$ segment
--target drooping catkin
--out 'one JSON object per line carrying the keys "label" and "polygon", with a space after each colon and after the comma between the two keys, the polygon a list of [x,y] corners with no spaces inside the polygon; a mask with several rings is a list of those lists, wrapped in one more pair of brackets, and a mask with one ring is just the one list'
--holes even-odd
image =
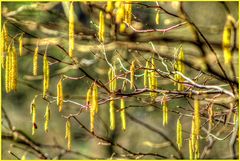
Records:
{"label": "drooping catkin", "polygon": [[160,23],[160,10],[157,10],[155,18],[155,22],[158,26]]}
{"label": "drooping catkin", "polygon": [[45,52],[44,56],[43,60],[44,58],[43,63],[43,80],[44,78],[43,83],[43,97],[46,97],[47,91],[48,93],[49,85],[49,64],[47,58],[47,53]]}
{"label": "drooping catkin", "polygon": [[125,4],[125,22],[129,24],[131,24],[132,16],[132,3],[131,5],[130,1],[127,1]]}
{"label": "drooping catkin", "polygon": [[213,113],[213,104],[211,103],[208,109],[208,115],[209,123],[209,127],[212,127],[213,123],[213,116],[214,118]]}
{"label": "drooping catkin", "polygon": [[162,105],[163,103],[163,126],[167,125],[168,121],[168,111],[167,98],[166,96],[163,96]]}
{"label": "drooping catkin", "polygon": [[64,97],[63,96],[63,90],[62,79],[60,79],[57,84],[57,104],[59,108],[59,112],[63,111],[62,110]]}
{"label": "drooping catkin", "polygon": [[2,56],[1,62],[2,68],[5,68],[5,60],[6,62],[5,57],[6,57],[9,44],[8,35],[8,31],[6,25],[6,23],[4,23],[2,28],[1,37],[1,58]]}
{"label": "drooping catkin", "polygon": [[16,50],[14,46],[15,45],[11,45],[11,59],[10,70],[11,71],[10,74],[11,81],[10,79],[11,83],[10,86],[11,90],[16,91],[17,89],[17,79],[18,75],[17,56]]}
{"label": "drooping catkin", "polygon": [[96,114],[98,111],[98,87],[96,82],[94,82],[93,86],[92,99],[93,97],[92,101],[93,100],[92,106],[94,106],[94,110]]}
{"label": "drooping catkin", "polygon": [[144,87],[147,88],[148,86],[148,79],[149,75],[148,77],[149,70],[148,72],[149,67],[149,63],[150,62],[146,61],[145,69],[146,68],[144,71]]}
{"label": "drooping catkin", "polygon": [[[158,86],[156,74],[155,70],[156,70],[154,58],[151,59],[151,65],[150,63],[151,69],[151,71],[149,73],[149,86],[150,90],[154,90],[157,89],[157,84]],[[150,92],[150,96],[153,98],[155,98],[157,95],[158,94],[154,92]]]}
{"label": "drooping catkin", "polygon": [[69,56],[71,57],[73,56],[74,42],[74,9],[73,2],[70,3],[69,12]]}
{"label": "drooping catkin", "polygon": [[35,133],[35,129],[37,129],[36,118],[36,103],[35,102],[36,96],[35,96],[31,103],[30,108],[30,113],[32,116],[32,135],[36,134]]}
{"label": "drooping catkin", "polygon": [[96,97],[96,94],[94,94],[94,88],[93,90],[94,86],[93,88],[94,84],[93,86],[92,84],[88,90],[87,94],[86,103],[90,110],[89,109],[90,113],[90,131],[93,132],[94,132],[94,128],[95,116],[96,110],[95,112],[96,103],[94,99],[96,99],[93,97]]}
{"label": "drooping catkin", "polygon": [[6,60],[5,75],[5,87],[6,93],[9,93],[10,91],[10,56],[8,55],[6,56]]}
{"label": "drooping catkin", "polygon": [[[183,49],[181,46],[180,51],[178,55],[177,68],[177,70],[183,74],[185,74],[185,67],[183,63],[184,59],[185,59],[184,56],[185,58]],[[184,90],[184,85],[182,83],[178,83],[178,89],[179,91]],[[184,80],[179,74],[178,77],[178,81],[183,82]]]}
{"label": "drooping catkin", "polygon": [[86,103],[87,106],[90,106],[92,99],[92,87],[90,87],[87,92]]}
{"label": "drooping catkin", "polygon": [[36,76],[37,76],[38,70],[38,52],[39,50],[38,43],[34,51],[33,60],[33,75]]}
{"label": "drooping catkin", "polygon": [[71,150],[71,124],[70,119],[67,119],[66,124],[66,130],[65,135],[65,139],[67,139],[67,150]]}
{"label": "drooping catkin", "polygon": [[135,60],[133,60],[130,67],[130,88],[133,89],[135,84]]}
{"label": "drooping catkin", "polygon": [[110,110],[109,108],[110,112],[110,129],[113,130],[115,129],[115,110],[113,97],[111,97],[110,104]]}
{"label": "drooping catkin", "polygon": [[95,116],[95,111],[94,106],[91,105],[90,110],[90,131],[93,132],[94,132],[94,128]]}
{"label": "drooping catkin", "polygon": [[192,145],[192,151],[196,151],[194,150],[195,148],[196,137],[195,132],[195,122],[193,117],[191,127],[191,138],[190,136]]}
{"label": "drooping catkin", "polygon": [[192,139],[190,137],[189,142],[189,160],[192,160],[193,158],[193,152],[192,143]]}
{"label": "drooping catkin", "polygon": [[117,87],[116,71],[116,69],[115,64],[112,68],[110,68],[108,72],[109,84],[110,91],[115,91]]}
{"label": "drooping catkin", "polygon": [[227,17],[223,31],[223,38],[222,42],[223,48],[224,58],[224,62],[227,66],[228,65],[230,64],[232,60],[231,45],[231,39],[233,28],[233,18],[229,15],[227,15]]}
{"label": "drooping catkin", "polygon": [[120,3],[117,10],[116,15],[116,16],[115,20],[117,24],[119,24],[124,20],[125,16],[125,8],[123,2],[118,2]]}
{"label": "drooping catkin", "polygon": [[48,132],[49,123],[50,117],[50,111],[49,104],[47,104],[45,113],[44,118],[45,116],[44,130],[46,132]]}
{"label": "drooping catkin", "polygon": [[100,11],[99,16],[99,33],[98,31],[99,40],[100,42],[104,42],[105,27],[104,16],[103,11]]}
{"label": "drooping catkin", "polygon": [[180,119],[180,117],[177,121],[177,131],[176,129],[177,133],[177,141],[178,149],[180,150],[182,147],[182,138],[183,140],[182,135],[182,125]]}
{"label": "drooping catkin", "polygon": [[112,12],[114,8],[113,2],[114,3],[113,1],[107,1],[106,11],[108,12]]}
{"label": "drooping catkin", "polygon": [[23,37],[24,33],[22,33],[19,38],[18,40],[19,42],[19,56],[22,56],[23,46]]}
{"label": "drooping catkin", "polygon": [[198,99],[194,99],[194,132],[197,138],[199,136],[200,132],[200,128],[201,124],[200,119],[200,109],[199,100]]}
{"label": "drooping catkin", "polygon": [[120,116],[122,124],[122,130],[125,131],[126,129],[126,121],[125,106],[125,102],[124,98],[121,98],[121,103],[120,108],[121,112],[120,110]]}

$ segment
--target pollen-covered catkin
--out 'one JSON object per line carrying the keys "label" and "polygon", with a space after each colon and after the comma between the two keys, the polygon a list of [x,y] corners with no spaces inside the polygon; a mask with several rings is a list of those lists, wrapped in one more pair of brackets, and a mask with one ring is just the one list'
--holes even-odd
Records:
{"label": "pollen-covered catkin", "polygon": [[166,96],[163,96],[163,103],[162,101],[163,107],[163,126],[167,125],[168,121],[168,105]]}
{"label": "pollen-covered catkin", "polygon": [[200,128],[201,124],[200,119],[200,109],[199,100],[198,99],[194,99],[194,132],[197,137],[199,136],[200,132]]}
{"label": "pollen-covered catkin", "polygon": [[11,50],[11,59],[10,70],[11,71],[10,74],[11,81],[10,79],[11,83],[10,86],[11,90],[16,91],[17,89],[17,80],[18,74],[17,57],[17,53],[15,48],[14,45],[12,45]]}
{"label": "pollen-covered catkin", "polygon": [[33,60],[33,75],[36,76],[37,76],[38,70],[38,53],[39,49],[38,45],[37,45],[34,51]]}
{"label": "pollen-covered catkin", "polygon": [[122,130],[125,131],[126,129],[126,121],[125,106],[125,102],[124,98],[121,98],[121,103],[120,108],[121,112],[120,110],[120,116],[122,124]]}
{"label": "pollen-covered catkin", "polygon": [[104,16],[103,11],[100,11],[99,16],[99,33],[98,31],[99,40],[100,42],[104,42],[105,27]]}
{"label": "pollen-covered catkin", "polygon": [[110,129],[113,130],[115,129],[115,112],[114,101],[112,97],[111,96],[110,105],[110,110],[109,108],[110,112]]}
{"label": "pollen-covered catkin", "polygon": [[147,60],[146,63],[145,67],[146,69],[144,71],[144,87],[147,88],[148,86],[148,78],[149,76],[148,75],[149,71],[148,70],[149,66],[149,62]]}
{"label": "pollen-covered catkin", "polygon": [[49,104],[47,104],[45,113],[44,118],[45,116],[44,130],[46,132],[48,132],[48,129],[50,117],[50,111]]}
{"label": "pollen-covered catkin", "polygon": [[155,22],[158,26],[160,23],[160,10],[157,10],[155,18]]}
{"label": "pollen-covered catkin", "polygon": [[49,85],[49,64],[47,58],[47,53],[45,52],[44,56],[43,60],[44,58],[43,63],[43,78],[44,76],[43,80],[44,78],[43,83],[43,97],[46,97],[47,91],[48,93]]}
{"label": "pollen-covered catkin", "polygon": [[125,22],[129,24],[131,24],[132,16],[132,3],[131,5],[130,1],[127,1],[125,4]]}
{"label": "pollen-covered catkin", "polygon": [[118,2],[120,3],[117,10],[116,15],[116,19],[115,19],[117,24],[119,24],[124,20],[125,16],[125,8],[123,2]]}
{"label": "pollen-covered catkin", "polygon": [[5,60],[6,62],[5,57],[6,57],[9,44],[8,35],[8,29],[7,31],[6,23],[4,23],[2,28],[1,37],[1,44],[2,42],[1,47],[1,55],[2,59],[1,62],[2,68],[5,68]]}
{"label": "pollen-covered catkin", "polygon": [[32,135],[36,134],[35,133],[35,129],[37,129],[36,118],[36,104],[35,103],[36,95],[35,98],[32,100],[30,108],[30,113],[32,116]]}
{"label": "pollen-covered catkin", "polygon": [[70,150],[71,148],[71,124],[70,119],[67,119],[66,124],[66,130],[65,137],[67,140],[67,150]]}
{"label": "pollen-covered catkin", "polygon": [[112,12],[114,8],[113,2],[114,3],[113,1],[107,1],[106,11],[108,12]]}
{"label": "pollen-covered catkin", "polygon": [[10,91],[10,56],[8,55],[6,56],[6,60],[5,75],[5,87],[6,93],[9,93]]}
{"label": "pollen-covered catkin", "polygon": [[94,110],[96,114],[98,111],[98,87],[96,82],[94,82],[93,89],[93,93],[92,91],[93,94],[92,99],[93,97],[93,101],[92,106],[94,106]]}
{"label": "pollen-covered catkin", "polygon": [[63,102],[64,97],[63,99],[63,90],[62,79],[60,79],[57,84],[57,104],[59,108],[59,112],[63,111],[62,110]]}
{"label": "pollen-covered catkin", "polygon": [[23,33],[22,33],[19,38],[18,40],[19,42],[19,56],[22,56],[23,46]]}
{"label": "pollen-covered catkin", "polygon": [[176,129],[177,133],[177,141],[178,149],[180,150],[182,147],[182,125],[180,119],[178,119],[177,122],[177,131]]}
{"label": "pollen-covered catkin", "polygon": [[73,56],[74,42],[74,9],[73,2],[70,3],[69,12],[69,56],[71,57]]}
{"label": "pollen-covered catkin", "polygon": [[192,160],[193,158],[193,153],[192,142],[192,138],[190,138],[189,141],[189,159]]}
{"label": "pollen-covered catkin", "polygon": [[92,99],[92,87],[90,87],[87,92],[86,103],[87,106],[90,106]]}
{"label": "pollen-covered catkin", "polygon": [[135,80],[135,60],[133,60],[130,67],[130,88],[133,89],[134,88]]}
{"label": "pollen-covered catkin", "polygon": [[[181,46],[180,51],[178,55],[177,68],[177,70],[183,74],[185,74],[185,67],[182,61],[184,61],[185,57],[184,59],[185,55],[184,57],[184,52]],[[182,83],[178,83],[178,89],[179,91],[184,90],[184,85]],[[178,81],[183,82],[184,80],[179,74],[178,77]]]}
{"label": "pollen-covered catkin", "polygon": [[232,60],[231,45],[231,39],[233,28],[233,18],[229,15],[228,14],[223,31],[223,38],[222,42],[223,46],[224,59],[224,63],[227,65],[229,65],[230,64]]}

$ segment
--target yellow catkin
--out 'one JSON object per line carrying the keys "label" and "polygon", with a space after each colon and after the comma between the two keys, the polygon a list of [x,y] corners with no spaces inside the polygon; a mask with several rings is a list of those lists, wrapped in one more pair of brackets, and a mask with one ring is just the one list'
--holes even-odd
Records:
{"label": "yellow catkin", "polygon": [[178,119],[177,122],[177,131],[176,129],[177,133],[177,141],[178,149],[180,150],[182,147],[182,125],[180,119]]}
{"label": "yellow catkin", "polygon": [[116,69],[115,64],[112,69],[111,67],[108,72],[109,84],[110,91],[115,91],[117,87],[116,71]]}
{"label": "yellow catkin", "polygon": [[99,16],[99,33],[98,31],[99,40],[100,42],[104,42],[104,38],[106,37],[104,37],[105,31],[105,27],[104,16],[103,11],[100,11]]}
{"label": "yellow catkin", "polygon": [[119,29],[120,33],[121,33],[125,32],[126,28],[126,24],[125,23],[121,23]]}
{"label": "yellow catkin", "polygon": [[12,45],[11,50],[11,58],[10,71],[11,69],[10,75],[11,81],[10,79],[11,83],[11,90],[16,91],[17,89],[17,79],[18,75],[17,60],[17,55],[16,50],[14,46],[15,45]]}
{"label": "yellow catkin", "polygon": [[200,119],[200,109],[199,100],[198,99],[194,99],[194,125],[195,129],[194,132],[197,137],[199,136],[200,132],[200,128],[201,124]]}
{"label": "yellow catkin", "polygon": [[120,108],[121,112],[120,110],[120,116],[122,124],[122,130],[125,131],[126,129],[126,121],[125,106],[125,102],[124,98],[121,98],[121,103]]}
{"label": "yellow catkin", "polygon": [[[177,70],[183,74],[185,74],[185,67],[182,61],[184,61],[185,57],[184,59],[184,52],[181,46],[180,51],[178,55],[177,68]],[[179,91],[184,90],[184,85],[182,83],[178,83],[178,89]],[[183,82],[184,80],[179,74],[178,77],[178,81]]]}
{"label": "yellow catkin", "polygon": [[233,114],[233,124],[235,125],[237,121],[237,115],[238,117],[236,110]]}
{"label": "yellow catkin", "polygon": [[67,140],[67,150],[71,150],[71,124],[70,119],[67,119],[66,124],[66,130],[65,137]]}
{"label": "yellow catkin", "polygon": [[50,117],[50,112],[49,103],[46,107],[46,109],[44,117],[45,117],[44,130],[46,132],[48,132],[48,129]]}
{"label": "yellow catkin", "polygon": [[44,76],[43,81],[43,97],[46,97],[47,91],[48,93],[49,85],[49,64],[47,58],[47,53],[45,52],[44,56],[43,60],[44,58],[43,63],[43,78]]}
{"label": "yellow catkin", "polygon": [[192,160],[193,158],[193,154],[192,143],[192,139],[190,137],[189,142],[189,159]]}
{"label": "yellow catkin", "polygon": [[114,8],[113,3],[115,3],[111,1],[107,1],[106,11],[108,12],[112,12]]}
{"label": "yellow catkin", "polygon": [[57,104],[59,108],[59,112],[63,111],[62,110],[64,97],[63,99],[63,90],[62,79],[60,79],[57,84]]}
{"label": "yellow catkin", "polygon": [[[150,76],[149,81],[149,86],[150,90],[154,90],[157,89],[157,84],[158,86],[157,81],[156,75],[155,68],[156,70],[154,58],[152,58],[151,61],[151,66],[150,64],[151,68],[151,71],[149,73],[149,78]],[[158,94],[154,92],[150,92],[150,96],[153,98],[155,98],[157,95]]]}
{"label": "yellow catkin", "polygon": [[209,127],[212,127],[213,123],[213,116],[214,118],[213,113],[213,109],[212,104],[211,104],[208,109],[208,113],[209,119],[208,117],[209,121]]}
{"label": "yellow catkin", "polygon": [[36,76],[37,76],[38,70],[38,53],[39,49],[38,45],[37,45],[34,51],[33,60],[33,75]]}
{"label": "yellow catkin", "polygon": [[35,98],[32,100],[30,110],[31,108],[30,113],[32,116],[32,135],[36,134],[35,133],[35,129],[37,128],[36,119],[36,106],[35,101],[36,95]]}
{"label": "yellow catkin", "polygon": [[87,92],[86,103],[87,106],[90,106],[92,99],[92,87],[90,87]]}
{"label": "yellow catkin", "polygon": [[196,151],[194,150],[195,148],[196,137],[195,132],[195,123],[194,119],[192,119],[191,132],[191,139],[192,147],[192,151]]}
{"label": "yellow catkin", "polygon": [[148,70],[149,66],[149,62],[147,60],[146,63],[145,67],[146,69],[144,71],[144,87],[147,88],[148,86],[148,75],[149,71]]}
{"label": "yellow catkin", "polygon": [[233,27],[233,23],[232,20],[233,18],[229,15],[228,14],[223,31],[223,38],[222,42],[223,48],[224,58],[224,62],[227,66],[228,65],[230,64],[232,60],[231,45],[231,39]]}
{"label": "yellow catkin", "polygon": [[158,26],[160,23],[160,10],[157,10],[155,18],[155,22]]}
{"label": "yellow catkin", "polygon": [[110,91],[114,90],[112,88],[112,68],[109,68],[108,75],[109,83],[109,87]]}
{"label": "yellow catkin", "polygon": [[125,10],[123,2],[120,2],[120,3],[117,10],[116,15],[116,23],[119,24],[124,20],[125,16]]}
{"label": "yellow catkin", "polygon": [[129,24],[131,24],[132,14],[132,5],[130,1],[126,1],[125,6],[125,22]]}
{"label": "yellow catkin", "polygon": [[6,93],[9,93],[10,91],[10,61],[9,63],[10,58],[9,57],[11,56],[7,55],[6,57],[6,61],[5,74],[5,87]]}
{"label": "yellow catkin", "polygon": [[163,103],[162,101],[163,105],[163,126],[167,125],[168,121],[168,109],[167,100],[166,96],[163,96]]}
{"label": "yellow catkin", "polygon": [[26,152],[22,155],[21,160],[26,160],[26,158],[27,152]]}
{"label": "yellow catkin", "polygon": [[90,111],[90,131],[93,132],[94,132],[94,128],[95,116],[95,111],[94,106],[91,106]]}
{"label": "yellow catkin", "polygon": [[93,101],[92,106],[94,106],[95,113],[99,112],[98,111],[98,87],[96,82],[94,82],[93,89],[93,93],[92,91],[93,95],[92,96],[93,100],[92,98]]}
{"label": "yellow catkin", "polygon": [[5,58],[7,54],[7,50],[9,45],[8,35],[8,31],[6,26],[6,22],[5,24],[4,22],[1,34],[1,55],[2,59],[1,62],[2,68],[5,68]]}
{"label": "yellow catkin", "polygon": [[19,38],[18,40],[19,42],[19,56],[22,56],[23,46],[23,33],[22,33]]}
{"label": "yellow catkin", "polygon": [[111,96],[110,105],[110,129],[113,130],[115,129],[115,112],[114,101],[112,97]]}
{"label": "yellow catkin", "polygon": [[74,9],[73,2],[70,3],[69,12],[69,56],[71,57],[73,56],[74,42]]}
{"label": "yellow catkin", "polygon": [[130,88],[133,89],[134,88],[135,80],[135,60],[133,60],[130,67]]}

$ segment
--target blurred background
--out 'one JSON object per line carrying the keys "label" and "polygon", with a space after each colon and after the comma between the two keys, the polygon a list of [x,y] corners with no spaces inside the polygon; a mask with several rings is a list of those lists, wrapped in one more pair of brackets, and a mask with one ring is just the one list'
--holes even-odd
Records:
{"label": "blurred background", "polygon": [[[72,152],[66,152],[67,142],[64,138],[66,118],[62,117],[79,112],[80,105],[69,102],[63,104],[63,111],[59,114],[56,102],[50,104],[51,114],[48,133],[44,133],[44,115],[47,102],[39,96],[36,100],[37,112],[37,122],[38,128],[35,135],[31,135],[32,124],[29,112],[31,102],[35,95],[42,95],[42,56],[39,56],[39,76],[32,76],[33,51],[39,41],[39,52],[44,53],[47,43],[50,43],[47,54],[64,62],[72,62],[65,51],[68,51],[68,13],[69,7],[67,2],[2,2],[2,24],[7,21],[6,25],[9,32],[9,37],[13,37],[19,33],[25,32],[23,40],[23,56],[18,57],[18,84],[17,91],[6,94],[4,86],[4,70],[2,70],[2,107],[8,116],[13,127],[22,132],[36,142],[43,145],[38,147],[47,157],[54,159],[162,159],[156,156],[132,156],[120,148],[105,143],[88,133],[72,119]],[[168,58],[174,55],[182,44],[186,60],[198,67],[203,63],[201,57],[199,49],[196,45],[194,37],[188,24],[167,32],[135,33],[131,28],[127,28],[125,32],[120,33],[117,25],[114,25],[110,18],[105,18],[105,42],[106,58],[103,53],[103,48],[97,39],[99,10],[106,7],[106,2],[74,2],[75,18],[75,39],[74,60],[89,74],[94,78],[101,80],[104,84],[108,82],[107,72],[109,68],[106,57],[111,64],[115,62],[118,75],[124,72],[118,60],[120,59],[124,67],[128,69],[132,60],[137,60],[138,67],[144,67],[146,60],[153,55],[151,43],[155,46],[156,50],[166,59],[169,69],[173,70],[170,64],[173,60]],[[159,101],[151,103],[149,94],[145,93],[126,99],[127,127],[126,131],[122,131],[119,111],[116,112],[116,128],[113,132],[109,128],[109,102],[100,105],[99,112],[96,116],[95,125],[96,134],[120,144],[133,152],[158,153],[173,159],[179,156],[178,151],[172,147],[171,142],[176,146],[176,123],[179,116],[178,112],[188,115],[181,118],[183,126],[183,142],[182,155],[188,159],[188,140],[190,133],[192,116],[191,99],[182,97],[173,99],[169,102],[169,123],[164,127],[162,123],[162,106]],[[211,44],[218,55],[219,59],[223,65],[222,40],[222,34],[228,10],[238,23],[238,2],[183,2],[182,6],[184,11],[200,30]],[[132,26],[138,29],[149,29],[166,28],[183,22],[179,18],[169,15],[160,9],[160,24],[156,25],[155,18],[157,11],[153,8],[138,4],[133,4]],[[18,139],[14,139],[13,133],[9,130],[5,116],[2,115],[2,159],[17,159],[12,155],[8,154],[9,150],[20,158],[26,154],[26,159],[37,159],[38,154],[30,147],[21,143]],[[63,84],[64,98],[81,104],[85,105],[86,93],[92,82],[89,78],[84,77],[79,80],[64,79]],[[57,62],[49,57],[51,76],[49,94],[52,101],[56,96],[56,85],[61,76],[78,77],[85,76],[82,72],[72,66]],[[204,158],[211,159],[231,159],[230,137],[220,141],[218,139]],[[170,12],[180,16],[180,2],[159,2],[158,5]],[[220,85],[227,90],[231,89],[226,84],[208,75],[203,75],[197,82],[202,85],[206,80],[208,85]],[[176,88],[168,78],[158,77],[159,89],[175,90]],[[89,111],[86,110],[76,117],[88,128],[90,128]],[[215,58],[207,46],[203,44],[213,68],[219,71]],[[233,63],[238,77],[238,44],[233,53]],[[186,67],[186,76],[193,78],[199,74],[198,70]],[[201,153],[211,140],[206,139],[206,134],[202,132],[201,147]],[[108,94],[103,89],[99,89],[100,100],[108,99]],[[136,77],[136,84],[137,88],[143,88],[143,77]],[[233,126],[229,126],[219,137],[224,137],[232,130]],[[164,67],[160,61],[156,61],[157,67],[164,71]],[[224,124],[220,123],[212,132],[214,134]],[[144,2],[145,5],[156,6],[156,2]],[[225,109],[216,105],[215,110],[221,112]],[[233,77],[229,69],[224,66],[229,77]],[[122,86],[123,80],[118,79],[118,89]],[[116,108],[119,108],[120,101],[115,101]],[[137,70],[136,74],[141,74],[144,70]],[[127,84],[127,92],[131,92]],[[161,94],[156,98],[161,100]],[[200,105],[205,106],[204,100]],[[203,123],[207,120],[203,119]]]}

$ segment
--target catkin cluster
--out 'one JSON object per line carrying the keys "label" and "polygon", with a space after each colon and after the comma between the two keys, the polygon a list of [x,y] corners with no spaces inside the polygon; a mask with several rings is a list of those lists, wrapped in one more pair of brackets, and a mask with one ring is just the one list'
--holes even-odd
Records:
{"label": "catkin cluster", "polygon": [[[183,62],[185,58],[184,59],[185,55],[184,57],[184,52],[181,46],[180,51],[181,52],[179,52],[177,60],[175,64],[175,70],[176,70],[182,73],[183,74],[185,74],[185,67]],[[180,83],[177,83],[177,86],[179,91],[184,90],[184,86],[181,82],[185,81],[184,80],[184,78],[182,78],[179,74],[175,74],[174,76],[175,80],[176,81]],[[176,86],[176,83],[175,84]]]}

